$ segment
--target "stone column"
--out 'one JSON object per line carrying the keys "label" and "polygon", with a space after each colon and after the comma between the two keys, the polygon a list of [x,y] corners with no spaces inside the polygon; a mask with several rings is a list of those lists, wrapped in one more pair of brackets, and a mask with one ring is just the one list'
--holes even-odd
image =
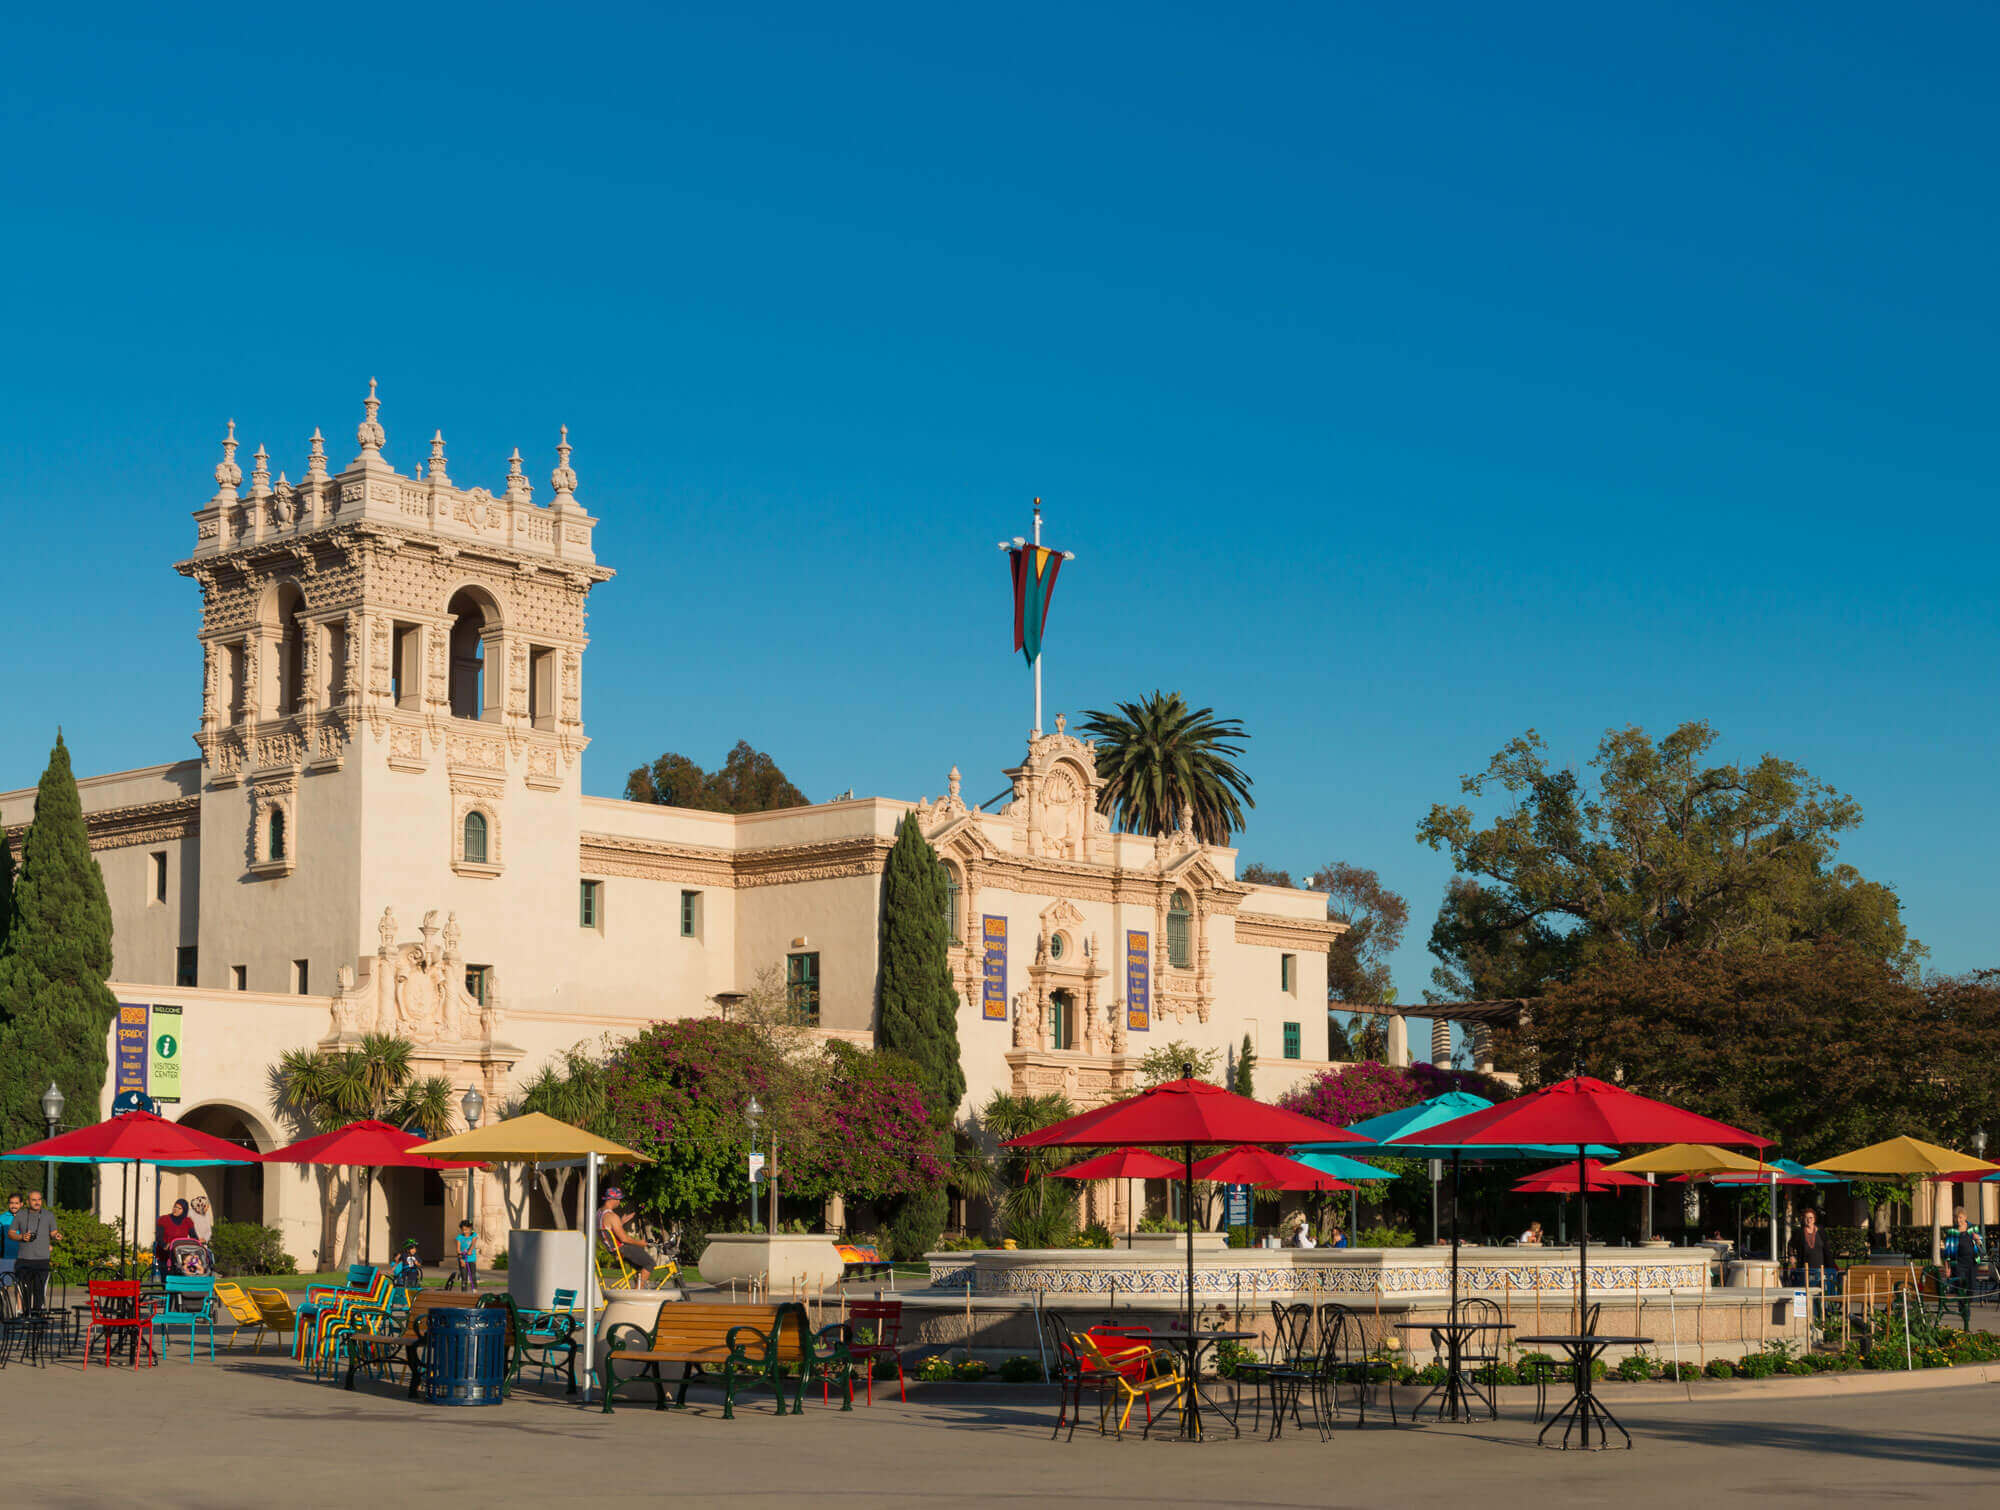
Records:
{"label": "stone column", "polygon": [[1391,1014],[1388,1019],[1386,1037],[1386,1050],[1389,1064],[1394,1067],[1407,1067],[1410,1063],[1409,1029],[1407,1020],[1402,1014]]}
{"label": "stone column", "polygon": [[1449,1067],[1452,1059],[1451,1051],[1452,1039],[1451,1023],[1448,1019],[1440,1017],[1431,1020],[1431,1057],[1434,1064],[1441,1068]]}

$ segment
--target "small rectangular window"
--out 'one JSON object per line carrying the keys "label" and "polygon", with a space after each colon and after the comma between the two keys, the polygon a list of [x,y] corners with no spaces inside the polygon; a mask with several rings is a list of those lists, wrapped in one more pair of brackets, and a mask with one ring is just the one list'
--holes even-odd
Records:
{"label": "small rectangular window", "polygon": [[244,721],[250,698],[247,683],[247,647],[242,641],[227,646],[228,672],[228,721],[233,724]]}
{"label": "small rectangular window", "polygon": [[1296,994],[1296,967],[1297,959],[1295,954],[1287,953],[1281,955],[1281,990],[1288,994]]}
{"label": "small rectangular window", "polygon": [[392,693],[396,707],[415,710],[421,706],[422,669],[421,662],[421,633],[419,625],[396,622],[393,633]]}
{"label": "small rectangular window", "polygon": [[232,989],[241,992],[247,990],[247,965],[240,964],[230,966]]}
{"label": "small rectangular window", "polygon": [[309,993],[309,966],[305,958],[292,961],[293,994],[304,995]]}
{"label": "small rectangular window", "polygon": [[555,725],[556,652],[550,647],[534,646],[530,648],[530,672],[528,692],[530,724],[537,729],[553,729]]}
{"label": "small rectangular window", "polygon": [[579,926],[586,929],[596,929],[599,925],[599,905],[601,882],[593,880],[580,881],[579,906]]}
{"label": "small rectangular window", "polygon": [[198,946],[179,946],[176,951],[175,986],[183,988],[196,988],[198,983],[197,974]]}
{"label": "small rectangular window", "polygon": [[164,904],[167,900],[168,871],[167,852],[157,851],[150,854],[149,859],[151,886],[151,900],[157,904]]}
{"label": "small rectangular window", "polygon": [[347,634],[343,625],[327,625],[325,631],[325,654],[323,660],[324,682],[321,689],[321,703],[327,707],[336,707],[343,704],[346,680]]}
{"label": "small rectangular window", "polygon": [[1301,1025],[1297,1022],[1284,1022],[1283,1027],[1283,1058],[1290,1060],[1301,1059]]}
{"label": "small rectangular window", "polygon": [[487,1005],[492,966],[484,964],[466,965],[465,981],[467,993],[482,1006]]}
{"label": "small rectangular window", "polygon": [[680,936],[687,938],[699,937],[701,892],[684,890],[680,894]]}
{"label": "small rectangular window", "polygon": [[820,955],[816,952],[791,954],[787,956],[787,974],[788,1004],[796,1019],[816,1026],[820,1019]]}

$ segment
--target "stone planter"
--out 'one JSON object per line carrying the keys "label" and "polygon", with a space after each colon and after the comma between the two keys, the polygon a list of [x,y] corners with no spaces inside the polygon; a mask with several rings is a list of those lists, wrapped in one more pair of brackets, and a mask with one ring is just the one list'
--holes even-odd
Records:
{"label": "stone planter", "polygon": [[782,1298],[796,1289],[810,1291],[839,1282],[845,1268],[830,1234],[815,1234],[709,1233],[698,1267],[704,1283],[749,1283],[752,1279],[765,1283],[772,1297]]}

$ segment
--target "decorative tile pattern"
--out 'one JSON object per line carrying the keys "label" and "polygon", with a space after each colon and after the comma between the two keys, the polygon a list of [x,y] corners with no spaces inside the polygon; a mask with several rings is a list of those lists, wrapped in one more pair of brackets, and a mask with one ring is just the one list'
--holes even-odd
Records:
{"label": "decorative tile pattern", "polygon": [[[1415,1262],[1288,1262],[1266,1264],[1197,1262],[1193,1282],[1197,1296],[1256,1295],[1259,1299],[1295,1296],[1432,1295],[1448,1291],[1452,1279],[1449,1263],[1427,1259]],[[1171,1262],[1127,1263],[1042,1261],[980,1263],[976,1254],[931,1260],[932,1287],[960,1291],[969,1283],[977,1293],[991,1295],[1025,1294],[1179,1296],[1185,1293],[1185,1267]],[[1466,1294],[1574,1293],[1577,1272],[1574,1263],[1498,1263],[1475,1261],[1460,1264],[1459,1287]],[[1707,1286],[1706,1260],[1680,1262],[1591,1262],[1589,1280],[1594,1293],[1699,1289]]]}

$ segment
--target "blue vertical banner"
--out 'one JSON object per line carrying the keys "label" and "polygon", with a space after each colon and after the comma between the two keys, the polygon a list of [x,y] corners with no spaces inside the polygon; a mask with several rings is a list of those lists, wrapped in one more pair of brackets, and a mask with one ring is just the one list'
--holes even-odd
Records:
{"label": "blue vertical banner", "polygon": [[1007,920],[1004,916],[982,915],[982,932],[984,951],[984,970],[982,996],[982,1019],[988,1021],[1005,1022],[1008,1018],[1007,965]]}
{"label": "blue vertical banner", "polygon": [[146,1094],[148,1090],[149,1005],[119,1003],[117,1016],[114,1094],[133,1093]]}
{"label": "blue vertical banner", "polygon": [[1128,930],[1126,934],[1126,1007],[1128,1031],[1142,1032],[1150,1030],[1150,935],[1144,931]]}

